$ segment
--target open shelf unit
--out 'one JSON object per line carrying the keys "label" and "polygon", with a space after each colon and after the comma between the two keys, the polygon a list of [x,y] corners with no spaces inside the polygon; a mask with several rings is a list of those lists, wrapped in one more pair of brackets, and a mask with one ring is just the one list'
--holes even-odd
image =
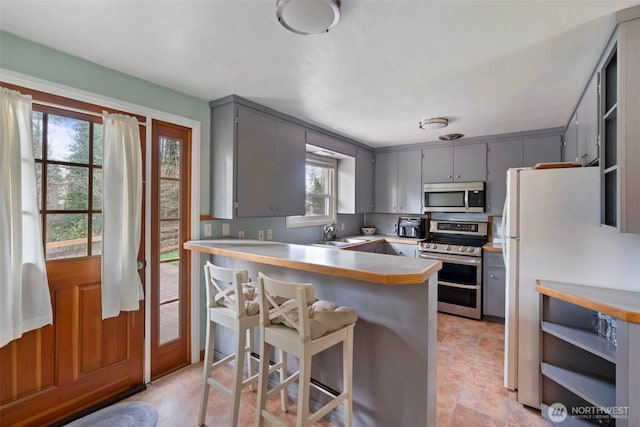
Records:
{"label": "open shelf unit", "polygon": [[[558,421],[552,419],[554,403],[562,403],[567,409],[568,418],[559,424],[563,426],[582,426],[597,425],[627,427],[640,425],[640,410],[635,402],[640,401],[640,369],[636,362],[640,357],[640,292],[622,291],[612,289],[553,282],[538,281],[536,289],[541,295],[541,359],[540,370],[542,415],[551,422]],[[616,318],[617,326],[617,346],[590,329],[595,310]]]}

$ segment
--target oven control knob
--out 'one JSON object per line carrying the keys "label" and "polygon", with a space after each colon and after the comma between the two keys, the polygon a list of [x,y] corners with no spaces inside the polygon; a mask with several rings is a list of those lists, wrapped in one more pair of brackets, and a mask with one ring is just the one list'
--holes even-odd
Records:
{"label": "oven control knob", "polygon": [[469,247],[468,250],[468,252],[473,252],[476,250],[472,247]]}
{"label": "oven control knob", "polygon": [[449,245],[447,245],[445,249],[447,250],[451,250],[451,246]]}
{"label": "oven control knob", "polygon": [[437,245],[435,244],[433,244],[432,247],[433,249],[437,249]]}
{"label": "oven control knob", "polygon": [[463,247],[460,247],[459,251],[461,252],[465,252],[466,250],[466,248],[462,246]]}

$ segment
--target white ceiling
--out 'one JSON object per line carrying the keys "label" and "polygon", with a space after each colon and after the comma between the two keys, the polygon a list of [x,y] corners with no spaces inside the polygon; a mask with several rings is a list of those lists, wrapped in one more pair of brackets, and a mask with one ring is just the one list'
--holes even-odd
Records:
{"label": "white ceiling", "polygon": [[[210,101],[233,93],[376,147],[432,141],[444,133],[459,132],[468,137],[565,126],[611,27],[612,13],[640,3],[636,1],[599,0],[531,1],[426,1],[341,0],[342,21],[327,34],[308,36],[292,34],[278,24],[275,14],[275,0],[190,1],[100,0],[69,1],[0,0],[0,29],[139,78]],[[425,132],[417,127],[420,118],[443,115],[451,120],[448,128]]]}

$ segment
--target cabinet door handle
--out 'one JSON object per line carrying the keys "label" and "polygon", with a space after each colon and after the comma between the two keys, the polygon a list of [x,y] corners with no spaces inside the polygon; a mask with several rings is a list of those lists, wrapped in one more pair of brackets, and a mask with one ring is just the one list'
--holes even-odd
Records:
{"label": "cabinet door handle", "polygon": [[491,274],[488,276],[492,279],[493,279],[496,277],[492,274]]}
{"label": "cabinet door handle", "polygon": [[448,175],[447,178],[452,178],[452,175]]}
{"label": "cabinet door handle", "polygon": [[460,178],[462,176],[458,174],[457,176],[456,174],[456,178]]}

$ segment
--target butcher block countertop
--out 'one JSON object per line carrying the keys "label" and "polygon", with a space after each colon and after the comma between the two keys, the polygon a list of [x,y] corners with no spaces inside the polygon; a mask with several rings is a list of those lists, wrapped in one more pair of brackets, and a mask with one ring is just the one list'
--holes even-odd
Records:
{"label": "butcher block countertop", "polygon": [[483,250],[488,252],[501,253],[503,252],[502,245],[503,244],[499,243],[488,242],[483,246]]}
{"label": "butcher block countertop", "polygon": [[640,292],[613,289],[573,284],[547,281],[537,280],[536,285],[536,291],[541,294],[546,295],[567,302],[592,310],[601,312],[616,318],[632,323],[640,323]]}
{"label": "butcher block countertop", "polygon": [[390,255],[340,250],[304,245],[292,244],[268,241],[241,239],[215,239],[211,240],[186,241],[184,245],[184,249],[248,261],[305,271],[387,285],[421,284],[443,267],[441,261],[404,257],[400,258]]}

